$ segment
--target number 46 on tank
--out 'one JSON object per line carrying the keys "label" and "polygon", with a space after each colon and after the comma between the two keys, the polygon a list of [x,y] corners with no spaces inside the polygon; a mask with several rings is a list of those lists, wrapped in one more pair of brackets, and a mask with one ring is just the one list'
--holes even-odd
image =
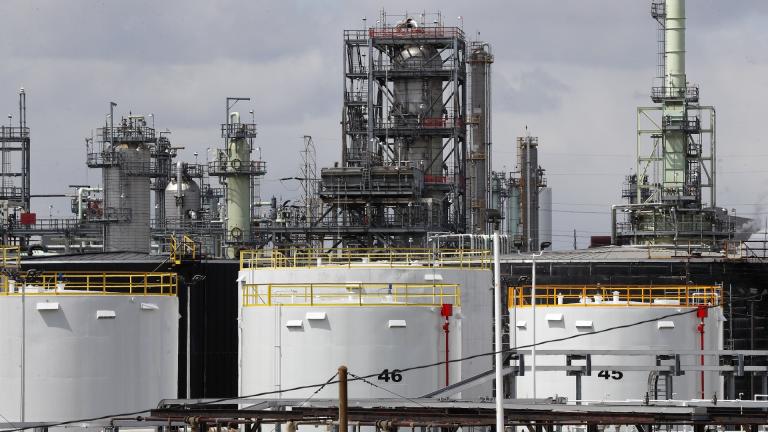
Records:
{"label": "number 46 on tank", "polygon": [[389,382],[390,380],[397,383],[402,381],[401,371],[397,369],[393,369],[391,372],[389,369],[385,369],[378,375],[377,379],[380,381]]}

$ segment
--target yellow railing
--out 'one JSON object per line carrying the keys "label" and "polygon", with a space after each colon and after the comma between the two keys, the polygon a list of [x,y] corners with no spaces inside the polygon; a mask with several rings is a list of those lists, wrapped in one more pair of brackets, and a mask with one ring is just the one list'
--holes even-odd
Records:
{"label": "yellow railing", "polygon": [[18,246],[14,246],[0,245],[0,253],[2,257],[2,261],[0,265],[1,268],[18,268],[20,264],[20,251]]}
{"label": "yellow railing", "polygon": [[169,260],[173,265],[180,265],[183,259],[196,259],[197,249],[195,241],[189,235],[181,235],[179,241],[174,234],[170,238],[170,255]]}
{"label": "yellow railing", "polygon": [[452,284],[407,284],[385,283],[331,283],[297,284],[244,284],[243,289],[243,306],[272,306],[276,305],[289,306],[419,306],[438,307],[444,304],[460,305],[460,285]]}
{"label": "yellow railing", "polygon": [[332,266],[392,268],[422,266],[428,266],[450,268],[468,268],[489,269],[493,260],[489,250],[441,249],[437,250],[429,249],[404,248],[400,249],[369,249],[345,248],[332,250],[316,249],[284,250],[245,250],[240,253],[240,269],[275,268],[298,268]]}
{"label": "yellow railing", "polygon": [[67,273],[45,272],[39,275],[27,277],[22,271],[18,279],[14,279],[10,276],[3,276],[0,286],[0,295],[21,295],[22,289],[26,295],[80,295],[84,294],[95,295],[164,295],[173,296],[177,294],[178,288],[178,279],[176,273],[137,273],[87,272]]}
{"label": "yellow railing", "polygon": [[[631,306],[676,307],[682,306],[691,307],[701,305],[719,305],[722,300],[722,290],[721,286],[697,285],[640,286],[597,286],[575,285],[536,285],[536,306],[553,307],[590,307]],[[508,287],[508,306],[529,307],[532,303],[532,293],[531,286]]]}

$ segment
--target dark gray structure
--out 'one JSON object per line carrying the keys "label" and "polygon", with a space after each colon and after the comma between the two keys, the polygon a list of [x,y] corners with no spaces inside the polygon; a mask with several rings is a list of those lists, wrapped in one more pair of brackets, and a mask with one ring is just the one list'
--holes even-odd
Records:
{"label": "dark gray structure", "polygon": [[324,215],[315,225],[335,226],[334,244],[356,246],[425,245],[427,232],[464,232],[467,227],[466,150],[467,46],[463,31],[457,27],[445,26],[440,16],[418,19],[382,14],[375,27],[344,31],[344,91],[342,159],[340,166],[322,169],[319,193],[325,207]]}

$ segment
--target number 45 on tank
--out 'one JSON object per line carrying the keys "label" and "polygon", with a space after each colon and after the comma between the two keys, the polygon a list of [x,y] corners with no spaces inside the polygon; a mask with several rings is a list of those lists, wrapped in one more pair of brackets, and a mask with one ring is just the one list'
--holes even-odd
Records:
{"label": "number 45 on tank", "polygon": [[603,370],[598,373],[598,377],[604,378],[605,380],[612,379],[617,380],[621,380],[623,377],[623,372],[619,371],[611,371]]}

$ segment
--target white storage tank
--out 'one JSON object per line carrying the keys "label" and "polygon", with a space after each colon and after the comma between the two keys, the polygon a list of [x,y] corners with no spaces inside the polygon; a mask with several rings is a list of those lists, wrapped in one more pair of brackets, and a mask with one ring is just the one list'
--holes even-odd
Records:
{"label": "white storage tank", "polygon": [[[528,345],[538,342],[581,335],[573,338],[537,346],[535,397],[540,398],[562,396],[576,401],[576,379],[562,370],[546,370],[548,366],[563,366],[567,363],[565,353],[547,354],[548,350],[564,351],[575,350],[591,353],[592,375],[582,377],[582,401],[624,401],[650,399],[668,399],[666,378],[648,369],[657,363],[656,353],[695,352],[701,349],[700,319],[697,315],[698,305],[704,305],[708,316],[704,319],[704,350],[722,350],[722,327],[724,319],[721,308],[709,306],[721,304],[721,290],[719,286],[674,286],[588,287],[541,285],[536,290],[535,319],[532,304],[530,287],[523,287],[523,295],[513,296],[514,288],[510,289],[509,321],[514,330],[511,341],[513,345],[529,351]],[[716,371],[701,372],[688,370],[683,376],[672,376],[671,396],[675,399],[702,399],[701,378],[704,382],[703,398],[711,400],[714,395],[723,400],[722,379]],[[525,375],[516,377],[516,393],[519,398],[534,397],[532,358],[528,351],[525,355]],[[701,357],[695,354],[680,355],[681,365],[698,365]],[[596,331],[647,320],[647,323],[590,335]],[[716,357],[708,354],[705,358],[705,365],[717,365]],[[674,365],[674,359],[660,359],[660,366]],[[610,350],[625,350],[619,355],[608,355]],[[672,317],[665,317],[679,312],[691,312]],[[573,365],[584,365],[585,361],[576,361]]]}
{"label": "white storage tank", "polygon": [[10,422],[22,421],[22,394],[24,399],[23,420],[29,422],[58,421],[94,417],[149,408],[156,405],[161,398],[177,398],[178,330],[179,309],[176,294],[176,275],[167,273],[121,275],[80,273],[76,274],[45,274],[24,286],[23,282],[5,281],[0,292],[0,363],[0,412]]}
{"label": "white storage tank", "polygon": [[[242,260],[244,267],[240,273],[240,395],[318,383],[331,377],[340,365],[346,365],[350,373],[360,376],[445,361],[446,355],[446,314],[448,327],[448,358],[453,359],[491,351],[492,276],[486,252],[478,252],[487,261],[472,263],[468,255],[463,262],[446,257],[431,259],[431,252],[411,252],[410,258],[396,252],[372,252],[368,258],[363,251],[343,251],[341,255],[332,255],[258,261],[257,253],[246,251]],[[371,379],[377,384],[406,397],[418,397],[442,387],[485,371],[491,368],[490,355],[466,361],[426,368],[402,373],[402,377]],[[348,392],[351,398],[392,397],[392,393],[358,381],[352,381]],[[490,397],[492,389],[488,383],[461,394],[464,398]],[[286,393],[284,397],[308,397],[315,388]],[[322,390],[317,397],[336,397],[336,387]]]}

